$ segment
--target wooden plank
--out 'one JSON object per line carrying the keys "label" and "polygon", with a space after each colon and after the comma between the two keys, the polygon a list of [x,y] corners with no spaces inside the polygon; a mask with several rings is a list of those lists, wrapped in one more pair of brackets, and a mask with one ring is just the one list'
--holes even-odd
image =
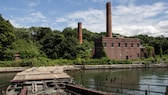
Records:
{"label": "wooden plank", "polygon": [[28,69],[22,72],[18,73],[17,74],[13,79],[13,80],[10,81],[12,82],[19,82],[33,80],[45,80],[54,79],[67,78],[71,78],[68,74],[64,72],[63,67],[35,67]]}

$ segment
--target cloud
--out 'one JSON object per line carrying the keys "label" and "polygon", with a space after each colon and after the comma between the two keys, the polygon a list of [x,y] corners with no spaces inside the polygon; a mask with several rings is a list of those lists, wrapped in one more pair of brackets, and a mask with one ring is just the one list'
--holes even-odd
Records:
{"label": "cloud", "polygon": [[[112,14],[113,14],[112,18],[112,22],[113,28],[112,28],[114,33],[121,33],[119,34],[130,36],[142,34],[153,36],[158,36],[163,35],[168,37],[168,21],[166,21],[164,20],[168,18],[168,3],[162,2],[157,2],[149,4],[137,5],[136,6],[136,1],[138,0],[114,0],[120,4],[112,7]],[[68,25],[68,27],[73,27],[73,28],[77,27],[77,22],[82,22],[83,26],[83,28],[85,28],[94,32],[99,32],[106,31],[106,14],[105,9],[100,10],[96,9],[87,9],[89,10],[79,11],[73,12],[64,16],[59,19],[57,19],[57,23],[65,23],[65,21]],[[92,2],[96,2],[103,3],[101,2],[106,2],[109,0],[92,0]],[[87,0],[85,0],[85,2],[90,2]]]}
{"label": "cloud", "polygon": [[93,2],[104,2],[109,0],[90,0]]}
{"label": "cloud", "polygon": [[162,21],[160,20],[164,19],[165,11],[168,9],[167,4],[168,3],[158,2],[151,5],[145,5],[137,6],[133,5],[125,6],[121,5],[114,8],[113,15],[114,13],[113,20],[113,28],[115,33],[121,33],[119,34],[130,36],[135,35],[144,34],[152,36],[159,36],[161,35],[168,36],[168,33],[164,32],[165,31],[167,31],[168,32],[168,22],[166,21]]}
{"label": "cloud", "polygon": [[168,10],[164,12],[166,13],[167,14],[168,14]]}
{"label": "cloud", "polygon": [[[132,4],[136,2],[137,0],[83,0],[86,2],[91,2],[103,4],[102,3],[110,2],[111,1],[111,2],[123,5],[128,4]],[[112,5],[113,5],[113,4],[112,3]]]}
{"label": "cloud", "polygon": [[81,4],[82,0],[78,1],[80,0],[65,0],[65,2],[73,6],[77,6]]}
{"label": "cloud", "polygon": [[133,4],[138,0],[113,0],[116,2],[123,5],[128,4]]}
{"label": "cloud", "polygon": [[[130,36],[142,34],[153,36],[168,35],[165,31],[167,31],[168,23],[167,21],[160,21],[162,18],[163,20],[162,15],[166,13],[168,8],[166,3],[161,2],[157,2],[150,5],[139,5],[139,6],[131,4],[132,5],[121,5],[114,7],[113,6],[112,14],[113,12],[112,21],[113,28],[112,28],[114,33],[119,33],[123,35]],[[72,13],[65,16],[64,19],[60,19],[60,23],[61,21],[65,22],[67,21],[69,27],[77,27],[77,22],[81,22],[83,23],[83,27],[94,32],[99,32],[106,31],[106,25],[105,10],[89,9],[90,10],[81,11],[77,11]]]}
{"label": "cloud", "polygon": [[167,10],[168,8],[164,7],[166,6],[164,3],[160,2],[156,3],[155,3],[151,5],[143,5],[139,6],[131,5],[128,6],[120,5],[114,8],[113,9],[114,18],[114,22],[118,24],[120,23],[121,25],[121,23],[124,24],[151,24],[155,21],[156,23],[157,19],[156,20],[157,16],[165,12],[166,8]]}
{"label": "cloud", "polygon": [[56,18],[56,22],[61,23],[59,22],[64,22],[68,21],[64,18],[62,17],[60,18]]}
{"label": "cloud", "polygon": [[28,6],[33,7],[37,6],[37,3],[33,2],[31,2],[31,4],[30,2]]}
{"label": "cloud", "polygon": [[159,36],[160,34],[159,30],[158,30],[153,26],[139,26],[133,25],[131,26],[116,26],[113,28],[113,32],[114,31],[123,35],[130,36],[143,34],[142,35]]}
{"label": "cloud", "polygon": [[[112,7],[112,28],[114,33],[118,33],[122,35],[130,36],[142,34],[153,36],[158,36],[163,35],[167,37],[168,37],[168,10],[168,3],[164,2],[157,2],[149,4],[137,5],[136,6],[135,0],[129,0],[129,3],[127,4],[121,3],[122,0],[116,1],[118,0],[114,0],[115,2],[119,2],[119,4]],[[106,30],[106,15],[105,6],[104,9],[86,9],[82,11],[77,11],[69,13],[65,13],[60,16],[62,17],[57,17],[57,15],[53,15],[50,17],[45,16],[42,12],[38,11],[34,12],[34,11],[22,17],[13,17],[11,23],[15,26],[21,26],[23,25],[32,26],[36,25],[41,26],[39,25],[46,26],[44,25],[57,29],[58,27],[61,31],[61,28],[69,27],[76,28],[78,22],[82,22],[82,27],[94,32],[105,32]],[[103,2],[108,0],[92,0],[92,2]],[[91,2],[88,0],[83,0],[86,2]],[[128,1],[128,0],[124,0],[125,2]],[[51,17],[54,16],[53,18]]]}
{"label": "cloud", "polygon": [[154,25],[146,25],[142,26],[136,25],[120,26],[115,26],[114,25],[113,30],[115,33],[119,33],[123,35],[130,36],[137,35],[141,35],[141,34],[145,35],[156,36],[154,37],[162,35],[166,37],[168,37],[168,21],[160,21],[158,24]]}
{"label": "cloud", "polygon": [[158,24],[158,26],[160,29],[168,31],[168,20],[166,21],[160,21]]}
{"label": "cloud", "polygon": [[166,21],[161,21],[157,24],[156,28],[160,31],[161,31],[162,35],[168,37],[168,20],[164,20]]}
{"label": "cloud", "polygon": [[25,22],[26,23],[27,22],[28,23],[33,22],[31,23],[42,22],[46,22],[47,21],[47,17],[45,17],[42,13],[38,11],[39,12],[35,12],[31,13],[24,17],[18,17],[14,18],[15,20],[22,23]]}
{"label": "cloud", "polygon": [[86,29],[94,31],[96,32],[105,31],[105,11],[103,10],[90,9],[86,11],[79,11],[69,14],[66,16],[65,15],[66,20],[63,21],[67,21],[68,25],[68,27],[73,27],[73,28],[77,27],[77,22],[82,22],[83,26],[83,28],[88,28]]}
{"label": "cloud", "polygon": [[12,23],[12,25],[19,28],[20,27],[24,27],[15,20],[11,19],[10,18],[10,23]]}
{"label": "cloud", "polygon": [[40,12],[38,11],[36,12],[34,12],[22,17],[11,17],[11,20],[10,20],[13,26],[14,25],[16,27],[22,27],[23,24],[25,28],[26,27],[29,27],[35,25],[39,25],[37,26],[42,25],[44,25],[45,22],[45,26],[48,22],[49,24],[49,19]]}
{"label": "cloud", "polygon": [[42,13],[38,11],[39,12],[35,12],[28,15],[30,16],[28,18],[32,19],[32,21],[40,21],[38,20],[42,21],[46,21],[44,20],[48,17],[45,17]]}

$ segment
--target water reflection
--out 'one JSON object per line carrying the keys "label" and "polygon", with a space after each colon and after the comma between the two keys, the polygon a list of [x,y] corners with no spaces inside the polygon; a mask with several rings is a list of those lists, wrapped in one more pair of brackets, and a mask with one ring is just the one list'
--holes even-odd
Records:
{"label": "water reflection", "polygon": [[[155,93],[151,92],[150,91],[150,95],[164,95],[166,88],[167,83],[168,85],[168,72],[166,68],[151,68],[149,69],[130,69],[112,70],[91,70],[87,71],[69,72],[69,73],[73,78],[74,76],[75,81],[80,84],[92,89],[114,92],[120,92],[130,94],[146,95],[144,94],[149,92],[145,92],[145,90],[149,90],[157,92]],[[158,92],[164,92],[162,93],[157,93]],[[122,88],[124,89],[121,89]],[[139,91],[140,90],[142,91]]]}
{"label": "water reflection", "polygon": [[[166,87],[168,84],[168,69],[166,68],[151,68],[149,69],[124,69],[106,70],[96,70],[78,71],[72,71],[68,72],[75,80],[78,84],[84,85],[86,87],[93,89],[111,92],[122,92],[122,94],[123,95],[133,94],[136,95],[145,95],[145,93],[150,93],[147,95],[165,95]],[[0,90],[4,89],[9,83],[10,80],[14,77],[16,73],[0,73]],[[145,90],[150,90],[155,92],[145,92]],[[162,93],[156,93],[158,92],[164,92]],[[122,95],[121,94],[117,94],[120,95]],[[5,87],[4,85],[5,83]]]}
{"label": "water reflection", "polygon": [[3,92],[10,83],[8,82],[14,77],[16,73],[0,73],[0,95],[2,95],[2,90]]}

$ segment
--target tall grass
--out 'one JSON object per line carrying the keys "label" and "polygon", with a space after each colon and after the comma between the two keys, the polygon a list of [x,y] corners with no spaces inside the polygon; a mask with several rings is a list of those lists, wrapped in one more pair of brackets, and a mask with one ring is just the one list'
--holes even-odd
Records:
{"label": "tall grass", "polygon": [[[64,65],[102,65],[119,64],[132,64],[132,61],[128,60],[113,60],[109,59],[106,57],[99,59],[82,59],[78,58],[74,60],[62,59],[51,59],[43,57],[37,57],[39,58],[25,59],[14,61],[0,61],[0,67],[32,67],[47,66]],[[162,63],[160,62],[168,63],[168,55],[163,55],[162,57],[158,56],[152,57],[145,59],[139,61],[142,61],[149,64],[154,63]]]}

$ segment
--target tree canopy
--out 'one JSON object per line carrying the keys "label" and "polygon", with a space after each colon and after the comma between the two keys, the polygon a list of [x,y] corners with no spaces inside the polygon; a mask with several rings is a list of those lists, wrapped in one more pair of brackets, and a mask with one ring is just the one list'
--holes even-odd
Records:
{"label": "tree canopy", "polygon": [[147,35],[136,35],[138,36],[134,36],[132,37],[139,38],[141,40],[141,44],[145,44],[149,46],[152,46],[154,48],[155,52],[156,55],[160,55],[161,52],[163,52],[163,54],[168,54],[167,52],[168,50],[168,39],[163,36],[155,37],[151,37]]}
{"label": "tree canopy", "polygon": [[5,55],[6,57],[5,51],[9,48],[11,48],[11,45],[12,43],[15,39],[16,38],[14,34],[14,30],[12,25],[9,21],[4,19],[1,14],[0,17],[0,60],[5,60]]}
{"label": "tree canopy", "polygon": [[[82,29],[83,31],[83,44],[79,44],[78,39],[77,32],[77,28],[66,27],[63,31],[53,30],[51,28],[47,27],[40,27],[20,28],[14,28],[8,20],[5,20],[0,14],[0,60],[11,60],[14,58],[12,57],[14,53],[18,52],[20,53],[22,58],[26,58],[41,57],[39,56],[46,57],[52,59],[62,59],[60,58],[67,59],[87,59],[91,57],[93,48],[94,48],[94,39],[97,37],[105,36],[105,32],[98,33],[94,33],[86,29]],[[150,51],[154,49],[155,49],[155,54],[162,56],[164,54],[168,54],[168,39],[163,36],[157,37],[151,37],[147,35],[138,35],[136,36],[131,36],[134,38],[138,38],[141,40],[141,44],[147,47]],[[150,52],[149,55],[150,57]]]}

